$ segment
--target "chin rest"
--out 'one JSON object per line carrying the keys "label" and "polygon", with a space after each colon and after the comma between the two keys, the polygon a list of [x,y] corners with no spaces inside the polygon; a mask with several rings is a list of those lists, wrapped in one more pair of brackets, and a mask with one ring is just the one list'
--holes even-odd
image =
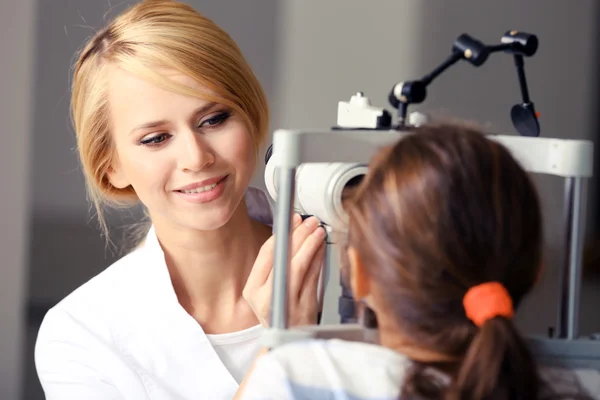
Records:
{"label": "chin rest", "polygon": [[567,368],[570,369],[592,369],[600,371],[600,340],[596,340],[592,338],[582,338],[574,340],[545,338],[537,337],[528,337],[527,342],[530,349],[534,355],[543,365]]}
{"label": "chin rest", "polygon": [[[571,369],[591,369],[600,372],[600,341],[594,337],[574,340],[537,337],[526,337],[526,341],[535,358],[544,366]],[[351,341],[371,343],[378,343],[377,329],[366,328],[357,322],[353,324],[325,325],[298,327],[294,330],[304,333],[305,337],[316,339],[337,339]]]}
{"label": "chin rest", "polygon": [[[538,361],[541,373],[545,380],[560,385],[560,382],[574,383],[572,378],[576,377],[577,387],[584,389],[593,398],[600,398],[600,334],[599,337],[583,338],[575,340],[563,339],[555,339],[539,337],[526,337],[526,341],[533,355]],[[331,339],[378,344],[378,332],[376,328],[366,328],[359,323],[349,323],[336,325],[325,325],[297,327],[287,332],[295,334],[289,337],[291,342],[299,339],[320,339],[324,340]]]}
{"label": "chin rest", "polygon": [[377,329],[369,329],[357,323],[345,323],[347,324],[331,325],[314,325],[297,328],[299,330],[307,333],[309,337],[316,339],[337,339],[349,341],[372,343],[377,343]]}

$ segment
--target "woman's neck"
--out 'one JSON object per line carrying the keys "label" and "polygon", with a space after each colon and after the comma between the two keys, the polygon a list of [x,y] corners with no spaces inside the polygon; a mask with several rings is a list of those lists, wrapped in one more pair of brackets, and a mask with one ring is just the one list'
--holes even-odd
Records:
{"label": "woman's neck", "polygon": [[173,286],[180,303],[208,332],[213,333],[243,329],[258,322],[242,297],[242,291],[260,248],[272,233],[269,227],[251,219],[243,200],[232,217],[223,227],[212,231],[185,230],[165,224],[155,223],[156,234],[165,254],[165,258]]}

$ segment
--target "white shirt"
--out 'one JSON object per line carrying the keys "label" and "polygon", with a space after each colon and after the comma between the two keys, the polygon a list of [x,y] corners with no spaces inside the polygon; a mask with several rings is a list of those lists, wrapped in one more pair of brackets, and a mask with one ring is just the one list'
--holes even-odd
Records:
{"label": "white shirt", "polygon": [[[162,250],[152,228],[143,245],[119,260],[70,294],[47,313],[40,328],[35,348],[35,362],[39,378],[48,400],[177,399],[232,399],[259,350],[260,326],[228,334],[206,335],[202,328],[180,305],[173,289]],[[272,224],[272,207],[265,192],[250,188],[245,199],[251,217],[267,224]]]}
{"label": "white shirt", "polygon": [[[375,344],[344,341],[337,339],[330,340],[309,340],[292,343],[276,348],[259,359],[248,381],[242,397],[245,400],[283,400],[300,399],[323,400],[397,400],[411,363],[409,358],[392,350]],[[568,396],[574,394],[586,394],[595,399],[600,399],[600,372],[593,370],[564,370],[556,368],[542,368],[540,372],[541,378],[552,390]],[[450,377],[430,368],[427,372],[435,376],[441,384],[450,384]]]}

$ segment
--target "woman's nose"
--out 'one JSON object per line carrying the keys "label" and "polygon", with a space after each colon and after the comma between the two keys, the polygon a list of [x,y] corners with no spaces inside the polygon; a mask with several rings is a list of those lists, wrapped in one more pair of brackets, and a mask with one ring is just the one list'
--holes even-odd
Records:
{"label": "woman's nose", "polygon": [[187,132],[181,135],[183,140],[179,141],[182,147],[179,151],[179,160],[180,168],[184,171],[189,171],[194,172],[202,170],[213,164],[215,160],[215,156],[213,151],[203,138],[196,132]]}

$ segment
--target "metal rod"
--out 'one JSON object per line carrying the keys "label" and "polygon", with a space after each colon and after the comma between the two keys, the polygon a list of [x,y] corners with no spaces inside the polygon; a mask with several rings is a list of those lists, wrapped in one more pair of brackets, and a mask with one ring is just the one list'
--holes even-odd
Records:
{"label": "metal rod", "polygon": [[558,304],[558,309],[557,338],[567,338],[568,322],[567,316],[568,312],[569,274],[569,262],[571,235],[570,231],[572,216],[573,190],[573,178],[566,178],[564,189],[564,202],[565,234],[564,259],[559,271]]}
{"label": "metal rod", "polygon": [[321,318],[318,322],[319,325],[323,323],[323,317],[328,318],[325,314],[325,307],[326,301],[325,296],[327,292],[327,288],[329,281],[331,273],[331,262],[330,258],[332,254],[330,241],[328,237],[326,237],[326,247],[325,252],[324,263],[321,275],[321,285],[319,294]]}
{"label": "metal rod", "polygon": [[584,227],[585,223],[583,219],[585,200],[583,194],[584,178],[566,178],[565,183],[565,197],[566,231],[565,262],[564,267],[560,273],[559,300],[559,324],[558,338],[575,339],[579,336],[579,304],[582,274],[582,260]]}
{"label": "metal rod", "polygon": [[585,200],[583,195],[584,183],[582,178],[574,178],[573,191],[572,216],[571,220],[572,224],[569,228],[572,238],[570,244],[569,272],[568,321],[567,339],[577,339],[579,335],[579,305],[581,286],[583,263],[582,257],[584,240],[584,229],[585,222],[583,217]]}
{"label": "metal rod", "polygon": [[518,77],[520,90],[522,95],[523,103],[529,103],[530,101],[527,83],[525,75],[523,55],[514,55],[514,59],[517,70]]}
{"label": "metal rod", "polygon": [[426,86],[430,84],[434,79],[451,66],[457,62],[462,59],[462,53],[457,52],[453,52],[444,62],[437,67],[429,74],[422,78],[422,81]]}
{"label": "metal rod", "polygon": [[291,236],[290,232],[292,223],[295,186],[295,168],[280,168],[278,172],[278,192],[276,206],[276,218],[274,222],[275,246],[273,270],[273,285],[271,303],[270,327],[278,329],[287,329],[288,325],[288,312],[287,279],[290,259],[290,255],[288,250],[291,246]]}
{"label": "metal rod", "polygon": [[504,43],[502,44],[488,46],[488,51],[491,53],[509,50],[515,45],[512,43]]}

